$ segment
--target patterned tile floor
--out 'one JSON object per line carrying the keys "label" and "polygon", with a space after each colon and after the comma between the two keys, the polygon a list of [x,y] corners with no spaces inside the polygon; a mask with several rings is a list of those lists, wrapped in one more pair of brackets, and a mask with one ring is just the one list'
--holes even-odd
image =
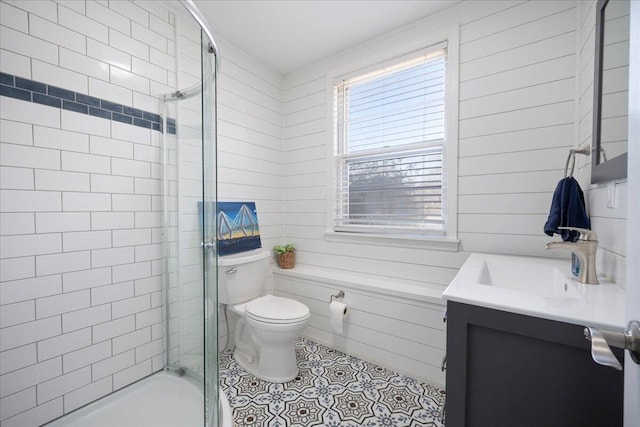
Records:
{"label": "patterned tile floor", "polygon": [[383,426],[387,427],[422,426],[442,427],[445,393],[437,388],[318,344],[302,337],[296,344],[296,353],[300,370],[297,378],[290,382],[282,384],[269,383],[256,378],[239,367],[232,357],[232,351],[222,352],[220,360],[220,382],[231,403],[235,427],[263,427],[358,426],[373,427]]}

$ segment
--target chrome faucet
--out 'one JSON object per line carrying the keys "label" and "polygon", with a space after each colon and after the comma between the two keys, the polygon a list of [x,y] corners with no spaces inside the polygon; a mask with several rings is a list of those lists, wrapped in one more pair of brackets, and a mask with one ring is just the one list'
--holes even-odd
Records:
{"label": "chrome faucet", "polygon": [[546,244],[546,249],[551,249],[562,248],[570,250],[576,254],[580,261],[580,269],[578,278],[578,282],[586,284],[598,284],[596,269],[596,253],[598,244],[597,235],[594,231],[580,228],[570,227],[557,227],[560,229],[575,231],[579,233],[579,239],[575,242],[551,242]]}

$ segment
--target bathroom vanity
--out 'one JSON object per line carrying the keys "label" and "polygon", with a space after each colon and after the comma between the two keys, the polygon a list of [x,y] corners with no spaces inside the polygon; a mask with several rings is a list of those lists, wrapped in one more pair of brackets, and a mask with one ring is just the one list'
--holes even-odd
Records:
{"label": "bathroom vanity", "polygon": [[[481,254],[473,254],[444,293],[447,304],[447,386],[446,427],[470,426],[519,426],[571,427],[576,426],[622,426],[623,406],[623,372],[596,364],[591,357],[591,343],[584,338],[584,325],[608,329],[624,329],[624,291],[612,284],[584,285],[572,280],[568,261]],[[622,351],[613,350],[620,361],[624,360]]]}

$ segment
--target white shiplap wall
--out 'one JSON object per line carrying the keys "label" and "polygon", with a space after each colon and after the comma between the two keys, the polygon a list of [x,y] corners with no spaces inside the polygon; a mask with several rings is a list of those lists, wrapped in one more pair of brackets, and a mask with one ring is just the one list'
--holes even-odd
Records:
{"label": "white shiplap wall", "polygon": [[[221,53],[217,93],[218,136],[217,145],[217,192],[219,201],[255,201],[260,225],[262,247],[269,249],[280,242],[283,231],[282,208],[282,76],[256,60],[221,37],[215,37]],[[182,88],[197,83],[200,76],[200,32],[189,17],[181,13],[178,25],[178,86]],[[236,317],[229,311],[229,327],[231,336],[227,337],[227,325],[221,309],[219,316],[218,338],[221,350],[226,344],[233,345],[232,337]],[[199,114],[199,105],[186,105],[181,111],[188,116],[188,111]],[[187,251],[181,255],[184,260],[194,256],[194,251]],[[195,205],[195,199],[186,201],[184,209]],[[268,278],[264,288],[272,288],[271,278]],[[179,103],[175,106],[180,109],[183,104]],[[175,276],[174,281],[181,282]]]}
{"label": "white shiplap wall", "polygon": [[[282,95],[283,77],[225,40],[218,37],[222,58],[218,90],[218,148],[217,153],[218,201],[255,201],[259,221],[262,247],[269,251],[275,245],[282,244],[283,220],[282,190],[283,186],[282,135]],[[233,333],[236,317],[232,312],[228,313],[230,336],[227,338],[227,325],[221,310],[219,317],[219,336],[220,350],[229,341],[229,346],[233,345]],[[268,276],[264,290],[273,288],[272,279]]]}
{"label": "white shiplap wall", "polygon": [[[576,105],[576,2],[491,1],[487,2],[466,2],[437,16],[371,41],[365,45],[316,64],[286,77],[284,97],[284,167],[285,241],[297,244],[299,268],[325,271],[319,276],[356,275],[363,280],[384,281],[391,290],[398,284],[442,291],[454,276],[470,252],[485,252],[553,257],[567,257],[563,252],[546,252],[543,245],[551,239],[542,232],[556,183],[562,177],[566,155],[576,140],[575,111]],[[327,241],[324,236],[331,220],[332,193],[328,186],[332,180],[330,111],[328,91],[335,70],[347,71],[389,57],[429,39],[431,34],[446,30],[459,24],[459,71],[459,121],[458,224],[461,252],[456,252]],[[366,324],[350,330],[343,338],[330,334],[327,314],[328,300],[294,289],[290,279],[276,275],[275,289],[285,295],[300,295],[312,308],[313,316],[306,333],[311,337],[337,346],[402,371],[407,357],[413,360],[412,375],[442,383],[445,376],[439,372],[439,357],[427,357],[426,347],[439,356],[444,356],[444,335],[419,333],[402,336],[378,327],[386,318],[403,319],[394,329],[421,327],[433,331],[441,330],[442,321],[438,316],[404,319],[401,312],[415,304],[408,298],[384,313],[378,313],[366,303],[355,308],[368,311],[372,316]],[[321,285],[322,280],[307,279],[300,289]],[[372,298],[384,305],[384,297],[372,294]]]}
{"label": "white shiplap wall", "polygon": [[[607,276],[611,281],[626,286],[626,248],[627,240],[626,229],[627,207],[627,180],[620,180],[614,184],[608,183],[590,184],[591,176],[591,157],[579,156],[579,179],[581,186],[585,192],[593,229],[598,234],[599,242],[597,257],[597,268],[598,274]],[[595,41],[596,1],[585,1],[579,3],[577,25],[579,29],[578,45],[579,53],[579,58],[577,70],[578,82],[579,105],[577,110],[578,134],[577,145],[590,144],[592,140],[593,112],[594,93],[593,92]],[[607,208],[608,194],[608,185],[615,185],[615,204],[613,208]]]}
{"label": "white shiplap wall", "polygon": [[246,54],[223,39],[219,40],[222,58],[218,92],[218,192],[220,201],[255,201],[259,220],[263,248],[269,248],[281,242],[282,230],[282,123],[282,77],[277,73]]}
{"label": "white shiplap wall", "polygon": [[[217,169],[204,171],[213,179],[217,176],[217,193],[219,201],[256,201],[263,247],[269,248],[279,242],[282,233],[281,202],[282,179],[281,130],[281,77],[224,40],[216,38],[222,54],[217,95],[218,136],[216,157]],[[200,139],[200,96],[174,103],[178,118],[177,177],[177,227],[178,239],[170,279],[169,303],[176,306],[174,322],[170,322],[170,361],[187,367],[201,362],[201,341],[202,297],[201,256],[197,205],[202,189],[200,182],[202,166]],[[178,88],[191,87],[199,82],[201,71],[200,30],[188,16],[180,16],[178,23]],[[227,342],[227,326],[224,316],[220,312],[218,334],[221,349]],[[233,333],[234,316],[230,314],[230,328]],[[208,286],[214,286],[215,282],[211,281]]]}

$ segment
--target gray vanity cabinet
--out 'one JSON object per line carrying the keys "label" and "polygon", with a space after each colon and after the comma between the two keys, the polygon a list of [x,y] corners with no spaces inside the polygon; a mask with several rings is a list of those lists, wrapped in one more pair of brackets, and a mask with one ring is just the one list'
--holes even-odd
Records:
{"label": "gray vanity cabinet", "polygon": [[[582,326],[532,317],[449,301],[447,309],[446,427],[615,427],[623,425],[623,373],[597,364],[590,357],[590,342],[585,340]],[[622,361],[622,353],[617,351],[616,356]]]}

